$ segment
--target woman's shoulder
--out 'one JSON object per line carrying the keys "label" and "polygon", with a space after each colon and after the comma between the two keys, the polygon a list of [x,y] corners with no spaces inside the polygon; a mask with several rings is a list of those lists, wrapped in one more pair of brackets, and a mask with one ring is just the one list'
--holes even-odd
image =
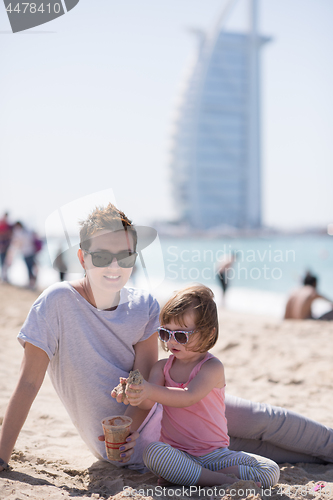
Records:
{"label": "woman's shoulder", "polygon": [[69,284],[71,283],[64,281],[66,282],[59,282],[52,285],[45,289],[40,295],[35,302],[34,305],[39,305],[37,304],[52,302],[55,300],[59,301],[63,297],[67,298],[75,292],[74,288]]}
{"label": "woman's shoulder", "polygon": [[154,298],[149,291],[145,290],[145,289],[130,287],[124,287],[122,290],[126,291],[128,295],[140,301],[154,300]]}
{"label": "woman's shoulder", "polygon": [[149,308],[152,307],[159,307],[156,298],[154,298],[152,294],[146,290],[137,288],[130,287],[122,288],[122,295],[126,302],[130,303],[133,306],[137,305],[139,307],[145,306]]}
{"label": "woman's shoulder", "polygon": [[73,302],[70,297],[74,295],[75,291],[68,282],[60,282],[52,285],[45,289],[32,305],[28,317],[29,319],[36,317],[43,318],[47,318],[48,322],[57,321],[59,313],[68,310],[73,311]]}

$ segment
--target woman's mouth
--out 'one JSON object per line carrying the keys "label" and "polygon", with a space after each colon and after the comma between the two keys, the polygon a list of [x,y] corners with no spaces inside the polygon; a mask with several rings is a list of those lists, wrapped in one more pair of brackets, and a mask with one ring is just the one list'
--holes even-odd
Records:
{"label": "woman's mouth", "polygon": [[104,275],[104,278],[110,281],[114,281],[113,282],[119,279],[121,277],[118,275]]}

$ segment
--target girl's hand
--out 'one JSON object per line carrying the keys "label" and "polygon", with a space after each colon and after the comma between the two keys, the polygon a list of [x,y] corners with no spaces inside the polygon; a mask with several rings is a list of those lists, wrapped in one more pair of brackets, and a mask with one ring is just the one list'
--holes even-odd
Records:
{"label": "girl's hand", "polygon": [[[135,431],[129,435],[126,439],[126,443],[120,447],[121,455],[121,460],[118,462],[124,463],[128,462],[134,452],[134,448],[136,444],[136,441],[140,435],[138,431]],[[105,441],[105,435],[101,435],[97,438],[101,441]]]}
{"label": "girl's hand", "polygon": [[149,399],[149,392],[150,384],[146,381],[145,380],[139,385],[137,385],[131,384],[126,392],[126,396],[128,401],[131,406],[139,406],[144,400]]}

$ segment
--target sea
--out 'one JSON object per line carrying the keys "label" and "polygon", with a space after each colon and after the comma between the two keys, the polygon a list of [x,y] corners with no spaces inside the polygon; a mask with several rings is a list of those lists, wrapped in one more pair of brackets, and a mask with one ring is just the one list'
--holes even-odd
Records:
{"label": "sea", "polygon": [[[282,319],[288,294],[300,285],[306,271],[310,271],[318,277],[318,291],[327,298],[333,300],[333,236],[322,234],[276,235],[261,237],[186,237],[156,237],[152,243],[140,250],[130,284],[150,291],[163,304],[173,291],[192,283],[202,283],[210,287],[214,292],[217,304],[233,311],[273,316]],[[38,256],[38,289],[43,289],[59,280],[59,274],[52,266],[56,251],[61,246],[66,249],[66,243],[60,241],[56,238],[48,238]],[[220,284],[216,276],[218,262],[231,255],[235,254],[236,260],[227,275],[228,286],[224,302]],[[9,271],[9,279],[14,285],[25,286],[27,282],[27,273],[24,262],[17,255]],[[78,247],[74,244],[66,253],[68,272],[66,279],[71,280],[82,276],[80,268],[73,264],[77,262],[76,252]],[[314,304],[314,315],[318,316],[331,309],[330,303],[318,299]]]}

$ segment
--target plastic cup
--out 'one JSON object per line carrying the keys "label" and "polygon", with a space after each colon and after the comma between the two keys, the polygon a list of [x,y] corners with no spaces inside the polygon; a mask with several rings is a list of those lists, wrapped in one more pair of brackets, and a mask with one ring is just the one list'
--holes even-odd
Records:
{"label": "plastic cup", "polygon": [[109,460],[113,461],[117,461],[121,460],[119,448],[121,446],[124,444],[127,437],[130,433],[130,428],[133,420],[129,417],[124,415],[117,415],[104,418],[101,423],[103,428],[105,439],[105,444],[107,456]]}

